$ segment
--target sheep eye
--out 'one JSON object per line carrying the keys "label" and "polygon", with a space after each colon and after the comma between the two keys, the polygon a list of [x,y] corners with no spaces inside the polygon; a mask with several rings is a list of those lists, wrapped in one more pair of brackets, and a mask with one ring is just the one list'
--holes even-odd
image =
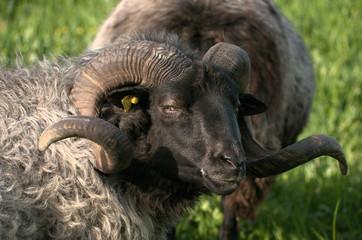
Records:
{"label": "sheep eye", "polygon": [[173,113],[177,111],[175,107],[168,105],[166,105],[162,107],[163,111],[166,113]]}
{"label": "sheep eye", "polygon": [[176,118],[180,116],[181,112],[181,110],[171,105],[165,105],[161,107],[163,116],[169,118]]}

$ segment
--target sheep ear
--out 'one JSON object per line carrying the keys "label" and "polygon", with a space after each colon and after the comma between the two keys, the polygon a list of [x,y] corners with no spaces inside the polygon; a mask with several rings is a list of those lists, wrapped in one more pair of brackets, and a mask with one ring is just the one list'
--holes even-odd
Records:
{"label": "sheep ear", "polygon": [[262,100],[258,98],[253,95],[249,94],[240,94],[239,97],[240,104],[240,108],[239,112],[241,116],[246,116],[255,115],[264,112],[268,109],[268,105]]}
{"label": "sheep ear", "polygon": [[124,88],[113,90],[115,91],[110,92],[107,98],[108,101],[117,107],[126,112],[130,110],[131,109],[133,105],[141,106],[142,107],[147,106],[148,102],[148,92],[145,88],[137,87],[124,87]]}

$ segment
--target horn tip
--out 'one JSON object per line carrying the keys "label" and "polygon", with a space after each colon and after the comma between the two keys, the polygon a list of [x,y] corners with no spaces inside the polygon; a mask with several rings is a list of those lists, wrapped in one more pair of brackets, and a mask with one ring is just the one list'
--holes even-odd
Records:
{"label": "horn tip", "polygon": [[348,166],[346,161],[344,157],[344,156],[340,159],[339,163],[339,167],[342,175],[346,175],[348,171]]}
{"label": "horn tip", "polygon": [[49,146],[50,145],[43,133],[40,137],[38,141],[38,150],[42,152],[46,150]]}
{"label": "horn tip", "polygon": [[43,142],[41,138],[38,143],[38,150],[42,152],[46,150],[47,149],[49,145],[45,143],[44,144],[44,140]]}

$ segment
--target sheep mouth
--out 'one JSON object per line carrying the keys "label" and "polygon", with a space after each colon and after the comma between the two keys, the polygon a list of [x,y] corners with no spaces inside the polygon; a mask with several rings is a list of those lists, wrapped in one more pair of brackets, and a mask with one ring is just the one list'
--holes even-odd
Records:
{"label": "sheep mouth", "polygon": [[203,169],[200,170],[203,179],[204,185],[211,191],[216,194],[221,195],[226,195],[231,193],[235,191],[238,187],[241,181],[244,179],[245,175],[242,171],[237,171],[235,175],[235,173],[230,175],[228,174],[222,174],[214,175],[210,174]]}

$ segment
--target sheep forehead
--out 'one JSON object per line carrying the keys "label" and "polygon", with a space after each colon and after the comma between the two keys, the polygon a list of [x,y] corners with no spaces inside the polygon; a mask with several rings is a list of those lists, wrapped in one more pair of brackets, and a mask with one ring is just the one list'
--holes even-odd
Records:
{"label": "sheep forehead", "polygon": [[214,104],[222,99],[228,99],[233,102],[238,96],[239,89],[236,84],[231,81],[227,80],[223,81],[219,79],[205,79],[201,82],[184,82],[163,84],[156,89],[157,93],[153,94],[157,100],[155,102],[159,103],[171,99],[175,102],[176,105],[186,107],[194,104],[202,99],[202,102],[209,102],[206,100],[212,101]]}
{"label": "sheep forehead", "polygon": [[166,82],[157,88],[159,88],[163,95],[172,95],[189,97],[193,96],[194,97],[202,95],[206,95],[210,94],[227,96],[236,95],[239,93],[239,87],[231,77],[221,69],[216,66],[213,66],[207,63],[200,63],[195,65],[196,70],[192,71],[187,74],[182,78],[175,81]]}

